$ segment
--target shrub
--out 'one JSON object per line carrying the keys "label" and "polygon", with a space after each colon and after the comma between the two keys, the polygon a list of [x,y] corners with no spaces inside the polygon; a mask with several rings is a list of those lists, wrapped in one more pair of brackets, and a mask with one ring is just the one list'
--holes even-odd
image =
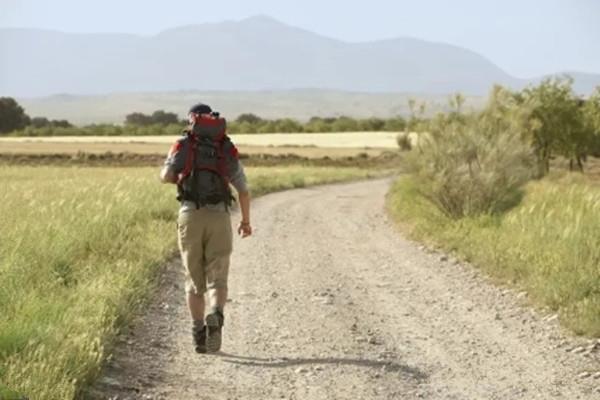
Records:
{"label": "shrub", "polygon": [[522,139],[518,124],[521,111],[514,103],[511,94],[501,89],[495,89],[487,109],[480,114],[463,115],[459,118],[455,115],[439,115],[429,123],[429,134],[421,136],[416,147],[407,158],[410,170],[415,174],[419,192],[438,207],[447,216],[457,218],[485,213],[494,213],[505,210],[515,204],[520,198],[520,187],[532,177],[532,153],[530,148]]}
{"label": "shrub", "polygon": [[396,140],[398,145],[399,146],[401,151],[409,151],[412,149],[412,145],[411,141],[407,132],[402,132],[397,135],[397,136]]}

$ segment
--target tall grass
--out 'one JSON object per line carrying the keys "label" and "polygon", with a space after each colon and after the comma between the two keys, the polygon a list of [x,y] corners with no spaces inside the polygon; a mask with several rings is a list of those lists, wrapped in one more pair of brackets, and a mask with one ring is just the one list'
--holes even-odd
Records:
{"label": "tall grass", "polygon": [[[72,399],[98,374],[118,331],[130,318],[139,305],[147,299],[158,269],[175,250],[175,225],[177,205],[173,187],[158,184],[156,168],[102,168],[16,167],[0,166],[0,185],[3,189],[0,195],[0,256],[0,387],[5,386],[35,399]],[[354,169],[288,167],[268,169],[249,169],[250,182],[255,195],[281,189],[325,182],[367,177],[370,171]]]}
{"label": "tall grass", "polygon": [[600,215],[600,188],[587,183],[583,177],[570,176],[530,182],[526,187],[524,200],[517,206],[505,214],[485,214],[457,219],[449,218],[433,204],[420,195],[413,177],[407,177],[398,181],[389,193],[388,203],[391,211],[401,223],[405,224],[413,237],[434,243],[457,253],[484,269],[494,277],[527,290],[534,301],[560,313],[561,321],[576,333],[600,337]]}

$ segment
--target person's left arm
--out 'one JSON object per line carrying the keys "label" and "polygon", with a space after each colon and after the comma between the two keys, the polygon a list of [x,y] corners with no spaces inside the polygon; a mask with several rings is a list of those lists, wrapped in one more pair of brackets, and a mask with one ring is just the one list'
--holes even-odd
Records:
{"label": "person's left arm", "polygon": [[231,183],[238,193],[239,204],[242,217],[238,229],[238,233],[244,238],[252,234],[252,228],[250,220],[250,193],[248,188],[247,179],[242,165],[238,159],[237,166],[237,171],[231,177]]}
{"label": "person's left arm", "polygon": [[252,228],[250,218],[250,192],[248,186],[247,178],[245,174],[243,166],[239,159],[238,151],[234,144],[227,137],[226,142],[226,152],[225,152],[227,160],[229,177],[230,182],[238,193],[240,209],[242,217],[238,229],[238,233],[244,238],[252,235]]}

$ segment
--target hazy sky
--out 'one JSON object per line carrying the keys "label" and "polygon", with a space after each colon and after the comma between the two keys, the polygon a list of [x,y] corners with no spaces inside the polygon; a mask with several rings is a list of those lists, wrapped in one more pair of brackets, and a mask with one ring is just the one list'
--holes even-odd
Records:
{"label": "hazy sky", "polygon": [[101,0],[0,0],[0,27],[29,27],[53,29],[69,32],[122,32],[152,35],[166,29],[182,25],[240,19],[257,14],[269,15],[283,22],[324,35],[348,41],[366,41],[401,36],[408,36],[454,44],[471,49],[485,56],[512,75],[524,78],[560,71],[571,70],[600,73],[600,0],[375,0],[365,1],[343,0],[308,0],[296,1],[274,0],[216,0],[212,2],[197,0]]}

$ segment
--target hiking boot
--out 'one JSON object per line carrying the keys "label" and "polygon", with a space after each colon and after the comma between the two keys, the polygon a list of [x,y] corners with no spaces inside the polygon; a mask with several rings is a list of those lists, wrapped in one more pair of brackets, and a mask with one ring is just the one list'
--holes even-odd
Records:
{"label": "hiking boot", "polygon": [[222,312],[216,310],[206,316],[207,335],[206,336],[206,348],[207,352],[217,352],[221,349],[222,337],[222,329],[224,322],[224,316]]}
{"label": "hiking boot", "polygon": [[195,349],[196,353],[206,353],[207,351],[206,341],[207,335],[207,327],[203,325],[201,327],[194,325],[192,332],[194,341]]}

